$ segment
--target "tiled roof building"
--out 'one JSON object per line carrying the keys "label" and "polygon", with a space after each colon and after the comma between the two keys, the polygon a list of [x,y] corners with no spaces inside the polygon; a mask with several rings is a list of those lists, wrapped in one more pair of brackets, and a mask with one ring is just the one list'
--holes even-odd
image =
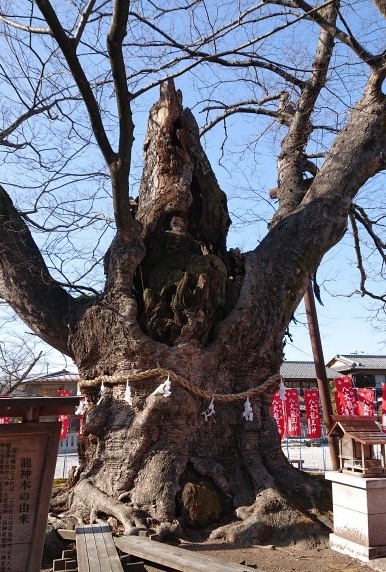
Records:
{"label": "tiled roof building", "polygon": [[352,375],[354,386],[360,388],[364,387],[377,388],[377,394],[380,395],[383,383],[386,383],[386,355],[360,354],[349,354],[341,355],[337,354],[333,359],[328,362],[327,366],[342,374],[347,374]]}

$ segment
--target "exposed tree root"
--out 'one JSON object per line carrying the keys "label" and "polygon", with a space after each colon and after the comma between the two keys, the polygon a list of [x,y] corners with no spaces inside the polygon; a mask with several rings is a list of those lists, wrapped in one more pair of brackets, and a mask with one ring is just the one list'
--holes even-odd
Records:
{"label": "exposed tree root", "polygon": [[[220,496],[229,492],[229,485],[219,465],[214,465],[215,470],[210,470],[210,465],[195,459],[181,484],[181,492],[176,496],[184,502],[184,494],[188,494],[188,489],[193,496],[178,518],[177,506],[172,507],[177,489],[169,473],[170,484],[165,494],[164,502],[156,506],[146,505],[139,499],[136,503],[133,491],[121,494],[117,500],[103,492],[88,480],[82,480],[74,488],[70,514],[82,520],[93,522],[99,517],[107,518],[112,517],[122,524],[125,534],[137,534],[139,529],[155,532],[162,538],[186,538],[186,532],[191,526],[203,529],[211,523],[202,522],[203,515],[210,505],[214,502],[217,490]],[[327,511],[320,514],[316,509],[317,499],[327,494],[319,481],[294,469],[293,473],[287,473],[290,497],[285,498],[276,487],[270,474],[266,481],[266,485],[260,489],[253,503],[237,507],[233,513],[234,521],[229,523],[232,512],[232,507],[227,513],[228,524],[213,529],[210,538],[215,539],[220,538],[232,543],[243,545],[272,543],[278,545],[294,544],[308,547],[325,544],[332,529],[331,514]],[[157,466],[173,466],[175,472],[181,474],[174,463],[159,463],[158,454],[153,458]],[[207,489],[205,497],[202,491],[209,482],[215,474],[216,487]],[[151,481],[157,481],[154,471],[148,469],[147,473]],[[162,498],[158,490],[150,487],[151,496]],[[201,482],[197,469],[207,474]]]}
{"label": "exposed tree root", "polygon": [[302,512],[292,506],[274,489],[269,488],[259,493],[253,505],[241,507],[235,511],[239,520],[215,529],[209,538],[216,539],[220,538],[233,543],[246,545],[271,543],[285,545],[290,542],[302,546],[307,545],[308,547],[326,543],[328,533],[332,531],[332,522],[328,519],[318,516],[312,512]]}
{"label": "exposed tree root", "polygon": [[113,499],[98,489],[88,480],[83,480],[77,484],[73,492],[73,496],[70,510],[66,516],[75,517],[78,522],[88,521],[91,523],[97,522],[99,517],[103,515],[105,519],[113,517],[122,524],[125,535],[133,535],[137,534],[139,530],[152,530],[158,534],[160,538],[172,536],[181,538],[185,538],[180,522],[176,519],[170,522],[164,522],[155,524],[144,511],[130,504],[126,504],[120,500]]}
{"label": "exposed tree root", "polygon": [[103,514],[115,517],[124,527],[125,534],[132,534],[136,528],[147,528],[145,514],[141,511],[137,510],[131,506],[124,503],[109,496],[98,489],[88,480],[83,480],[76,485],[73,494],[72,505],[69,514],[76,516],[83,515],[86,509],[91,524],[96,521],[98,515]]}

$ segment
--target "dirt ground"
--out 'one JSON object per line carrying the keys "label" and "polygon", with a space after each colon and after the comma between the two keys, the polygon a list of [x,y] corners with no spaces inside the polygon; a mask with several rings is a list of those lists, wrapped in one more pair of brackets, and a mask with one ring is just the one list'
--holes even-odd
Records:
{"label": "dirt ground", "polygon": [[[183,542],[180,547],[213,557],[228,562],[247,565],[259,572],[364,572],[374,572],[374,567],[361,562],[348,556],[343,555],[328,548],[300,549],[285,547],[264,546],[240,547],[225,542],[208,540],[200,543]],[[41,572],[52,572],[52,567],[41,568]]]}
{"label": "dirt ground", "polygon": [[373,568],[362,562],[336,552],[328,548],[302,549],[297,549],[269,546],[237,547],[231,544],[211,540],[197,544],[191,544],[187,543],[181,546],[225,561],[241,564],[245,564],[262,572],[361,572],[374,572]]}
{"label": "dirt ground", "polygon": [[[216,558],[225,562],[245,565],[259,572],[372,572],[386,572],[386,558],[375,560],[365,563],[330,549],[328,536],[320,538],[315,547],[310,548],[306,543],[290,546],[262,545],[245,546],[233,544],[219,539],[211,539],[208,530],[205,535],[192,532],[187,539],[171,542],[172,545]],[[64,541],[48,524],[42,568],[40,572],[52,572],[52,559],[61,558],[62,550],[75,547],[74,541]],[[152,567],[148,569],[153,572],[158,569]]]}

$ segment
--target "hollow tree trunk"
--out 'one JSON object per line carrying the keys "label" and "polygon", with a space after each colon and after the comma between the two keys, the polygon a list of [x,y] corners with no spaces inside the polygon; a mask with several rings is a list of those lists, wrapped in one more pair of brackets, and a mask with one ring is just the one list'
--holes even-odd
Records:
{"label": "hollow tree trunk", "polygon": [[[318,516],[317,505],[323,509],[321,484],[293,468],[282,453],[277,430],[270,413],[271,395],[278,388],[283,332],[309,278],[304,269],[288,281],[289,268],[284,253],[272,248],[273,241],[288,240],[275,228],[255,252],[226,251],[226,234],[230,223],[225,199],[199,141],[197,127],[189,110],[183,110],[181,98],[171,82],[162,88],[160,100],[151,110],[145,148],[145,165],[135,220],[140,221],[146,253],[135,274],[132,294],[121,287],[108,288],[102,298],[74,313],[70,344],[82,377],[80,388],[88,400],[87,429],[82,442],[83,451],[70,512],[85,520],[111,516],[123,524],[126,533],[142,526],[162,534],[184,535],[190,527],[202,527],[219,523],[213,535],[239,542],[255,543],[284,539],[285,535],[309,537],[327,530]],[[111,245],[106,264],[107,272],[122,246]],[[247,397],[253,408],[253,420],[246,420],[243,414]],[[171,394],[153,393],[169,378]],[[232,515],[234,522],[220,528],[221,519]],[[293,256],[303,264],[295,240]],[[322,254],[315,246],[315,265]],[[281,274],[287,286],[281,293]]]}

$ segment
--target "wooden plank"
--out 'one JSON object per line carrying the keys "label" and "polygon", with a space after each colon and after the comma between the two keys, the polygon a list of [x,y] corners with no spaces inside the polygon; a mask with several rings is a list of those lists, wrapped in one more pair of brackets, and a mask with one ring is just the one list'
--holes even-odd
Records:
{"label": "wooden plank", "polygon": [[76,557],[76,550],[71,549],[67,549],[62,551],[62,559],[75,559]]}
{"label": "wooden plank", "polygon": [[70,571],[77,570],[77,560],[73,559],[54,559],[52,565],[52,571],[55,572]]}
{"label": "wooden plank", "polygon": [[89,568],[91,572],[108,572],[103,569],[100,560],[100,554],[98,554],[96,537],[95,536],[95,530],[93,525],[83,527],[84,535],[87,553],[88,563]]}
{"label": "wooden plank", "polygon": [[98,524],[91,525],[77,526],[75,530],[77,552],[79,572],[123,572],[123,568],[121,563],[114,543],[109,525]]}
{"label": "wooden plank", "polygon": [[53,572],[57,572],[64,571],[66,566],[66,560],[64,559],[54,559],[52,563],[52,568]]}
{"label": "wooden plank", "polygon": [[244,565],[225,562],[213,557],[204,555],[178,547],[172,546],[142,537],[128,536],[114,537],[115,545],[123,552],[140,558],[149,563],[153,563],[168,567],[180,572],[264,572],[261,570],[255,569]]}
{"label": "wooden plank", "polygon": [[124,568],[125,572],[146,572],[146,569],[143,560],[137,560],[133,561],[133,557],[130,555],[122,555],[121,557],[120,555],[120,560]]}
{"label": "wooden plank", "polygon": [[[104,532],[106,532],[100,524],[96,525],[93,525],[94,540],[96,548],[96,555],[100,567],[103,572],[110,572],[113,570],[107,550],[105,541]],[[115,554],[118,559],[117,553],[115,549]],[[110,534],[110,529],[108,526],[108,531]]]}
{"label": "wooden plank", "polygon": [[119,557],[117,551],[113,538],[110,527],[109,525],[101,525],[101,531],[104,543],[106,553],[109,560],[109,565],[111,569],[111,572],[123,572],[123,568]]}
{"label": "wooden plank", "polygon": [[85,536],[83,532],[83,527],[80,526],[76,528],[77,535],[76,533],[76,543],[78,566],[79,572],[90,572],[90,567],[89,562],[88,553]]}
{"label": "wooden plank", "polygon": [[69,529],[58,529],[57,531],[59,535],[60,535],[62,539],[67,540],[75,541],[76,537],[75,530]]}

